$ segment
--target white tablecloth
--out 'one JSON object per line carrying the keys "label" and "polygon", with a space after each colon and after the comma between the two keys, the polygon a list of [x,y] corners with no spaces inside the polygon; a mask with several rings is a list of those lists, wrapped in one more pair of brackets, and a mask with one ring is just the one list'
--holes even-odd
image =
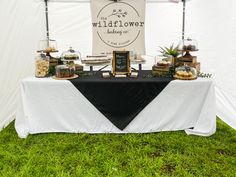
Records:
{"label": "white tablecloth", "polygon": [[[213,134],[216,130],[216,123],[215,94],[213,81],[209,79],[199,79],[192,81],[185,81],[175,80],[169,83],[165,89],[146,107],[138,114],[135,118],[123,131],[117,128],[84,97],[73,85],[70,81],[65,80],[61,81],[50,78],[40,78],[29,77],[21,81],[21,90],[18,108],[16,116],[15,127],[19,137],[25,138],[29,134],[52,132],[62,132],[77,133],[81,132],[92,133],[142,133],[166,131],[183,130],[188,134],[193,134],[203,136],[208,136]],[[194,129],[188,129],[192,127]]]}

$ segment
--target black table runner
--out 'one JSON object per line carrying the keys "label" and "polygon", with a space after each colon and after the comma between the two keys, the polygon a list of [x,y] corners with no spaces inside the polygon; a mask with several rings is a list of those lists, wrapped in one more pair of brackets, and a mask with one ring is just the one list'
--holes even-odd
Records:
{"label": "black table runner", "polygon": [[122,130],[136,117],[139,113],[143,109],[164,89],[172,79],[171,78],[149,77],[152,71],[139,71],[139,75],[138,78],[116,78],[112,77],[108,78],[102,78],[102,72],[92,72],[92,76],[83,76],[69,81],[95,106],[95,107],[117,127]]}

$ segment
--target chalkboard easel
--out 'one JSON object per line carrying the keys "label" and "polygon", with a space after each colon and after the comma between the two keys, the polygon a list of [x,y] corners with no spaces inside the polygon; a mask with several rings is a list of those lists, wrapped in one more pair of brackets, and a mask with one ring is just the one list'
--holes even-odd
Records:
{"label": "chalkboard easel", "polygon": [[130,55],[129,51],[113,51],[112,68],[112,74],[115,75],[129,75],[131,73],[130,60]]}

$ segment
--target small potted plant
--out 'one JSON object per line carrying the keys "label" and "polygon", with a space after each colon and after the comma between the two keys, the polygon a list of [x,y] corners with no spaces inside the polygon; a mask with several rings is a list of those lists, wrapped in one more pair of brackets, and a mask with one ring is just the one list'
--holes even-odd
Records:
{"label": "small potted plant", "polygon": [[172,58],[172,64],[175,65],[176,63],[177,58],[180,54],[179,49],[178,51],[178,46],[174,46],[174,44],[173,44],[169,47],[160,47],[161,50],[159,50],[163,56],[167,57],[171,56]]}
{"label": "small potted plant", "polygon": [[172,66],[170,68],[170,75],[174,76],[175,72],[175,69],[177,61],[177,57],[181,54],[179,50],[178,46],[174,46],[174,44],[173,44],[169,47],[160,47],[161,50],[159,50],[162,55],[171,59]]}

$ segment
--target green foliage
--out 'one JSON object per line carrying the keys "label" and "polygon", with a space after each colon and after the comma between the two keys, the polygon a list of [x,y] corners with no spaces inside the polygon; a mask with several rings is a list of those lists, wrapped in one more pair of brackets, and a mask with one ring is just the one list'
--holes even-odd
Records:
{"label": "green foliage", "polygon": [[161,52],[163,56],[167,56],[170,55],[174,57],[178,57],[180,54],[179,49],[178,51],[178,46],[174,46],[174,44],[172,44],[169,48],[167,47],[160,47],[161,50],[159,51]]}
{"label": "green foliage", "polygon": [[198,73],[198,77],[205,78],[211,78],[212,76],[212,74],[208,73],[200,73],[202,72]]}
{"label": "green foliage", "polygon": [[25,139],[20,139],[16,134],[13,123],[0,133],[0,176],[3,177],[90,177],[132,177],[173,176],[194,177],[198,176],[213,177],[235,176],[236,172],[236,131],[232,129],[222,122],[218,120],[217,125],[217,132],[211,137],[188,136],[183,131],[142,134],[76,134],[57,133],[30,135]]}

